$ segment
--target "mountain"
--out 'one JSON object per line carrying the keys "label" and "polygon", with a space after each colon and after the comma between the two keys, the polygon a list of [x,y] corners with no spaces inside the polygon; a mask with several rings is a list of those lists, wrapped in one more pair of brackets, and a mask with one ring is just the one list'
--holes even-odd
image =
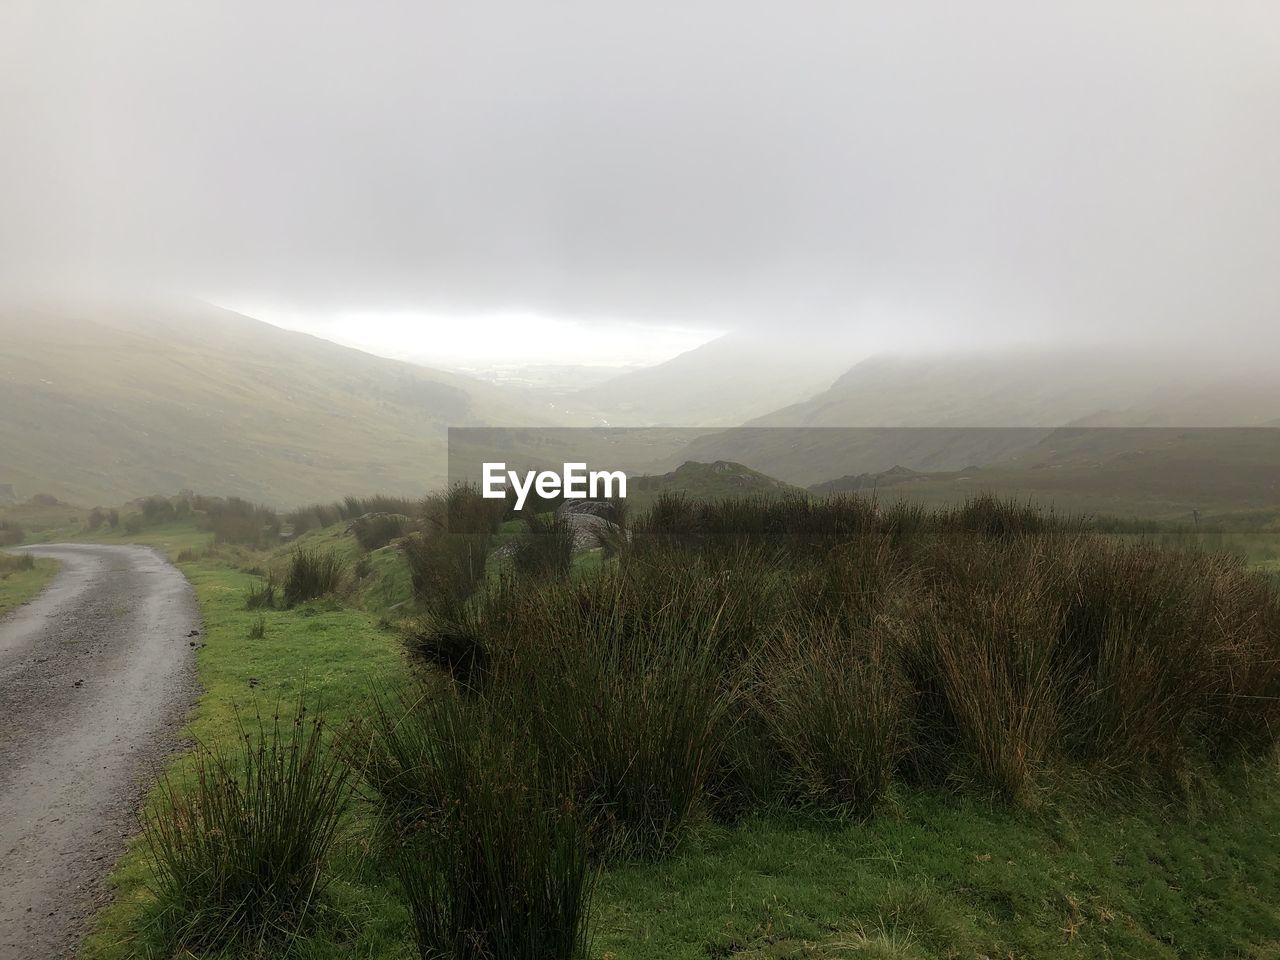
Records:
{"label": "mountain", "polygon": [[671,459],[739,460],[789,482],[810,485],[841,477],[880,473],[896,466],[919,471],[946,471],[1012,460],[1041,442],[1057,427],[1072,425],[1101,427],[1240,426],[1275,424],[1280,413],[1280,374],[1266,368],[1264,358],[1236,357],[1229,364],[1218,356],[1210,363],[1184,356],[1081,350],[1073,351],[1010,351],[942,357],[877,356],[855,365],[824,391],[807,400],[748,421],[743,427],[696,437]]}
{"label": "mountain", "polygon": [[882,473],[845,477],[809,487],[817,494],[854,492],[874,495],[884,501],[908,499],[935,505],[959,503],[982,491],[1018,501],[1034,500],[1070,514],[1094,514],[1180,521],[1189,527],[1201,518],[1232,516],[1235,526],[1246,520],[1251,528],[1280,529],[1280,427],[1164,427],[1114,428],[1070,427],[1053,430],[1009,460],[951,471],[919,472],[899,467]]}
{"label": "mountain", "polygon": [[674,470],[664,474],[629,477],[629,497],[637,494],[655,496],[664,493],[675,493],[701,498],[734,497],[791,493],[803,493],[800,489],[766,475],[740,463],[721,461],[706,463],[687,461]]}
{"label": "mountain", "polygon": [[127,306],[0,306],[0,487],[8,485],[22,498],[40,492],[78,503],[116,503],[140,495],[188,488],[284,506],[356,492],[423,493],[446,476],[446,427],[493,423],[542,425],[547,422],[509,404],[500,388],[464,377],[374,356],[201,303],[140,303]]}
{"label": "mountain", "polygon": [[799,402],[826,388],[849,364],[854,351],[844,347],[768,339],[738,334],[720,337],[662,363],[626,373],[575,392],[569,400],[572,407],[594,410],[602,421],[614,426],[644,426],[709,427],[737,425],[787,404]]}

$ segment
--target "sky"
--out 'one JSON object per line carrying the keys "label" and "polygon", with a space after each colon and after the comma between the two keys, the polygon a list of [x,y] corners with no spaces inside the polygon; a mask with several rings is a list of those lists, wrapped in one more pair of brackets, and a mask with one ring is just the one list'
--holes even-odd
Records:
{"label": "sky", "polygon": [[915,347],[1086,339],[1254,344],[1276,328],[1280,293],[1280,7],[1271,0],[1086,0],[1055,4],[1007,0],[613,2],[609,0],[455,0],[345,3],[158,0],[5,0],[0,6],[0,284],[7,288],[159,289],[204,298],[327,336],[365,337],[386,352],[476,360],[508,354],[586,362],[647,362],[728,330]]}

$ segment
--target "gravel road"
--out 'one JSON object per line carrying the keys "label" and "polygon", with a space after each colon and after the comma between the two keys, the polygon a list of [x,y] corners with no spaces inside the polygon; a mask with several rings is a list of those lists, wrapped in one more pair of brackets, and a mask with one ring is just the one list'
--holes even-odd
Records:
{"label": "gravel road", "polygon": [[180,572],[150,549],[133,546],[58,544],[23,548],[32,554],[59,559],[64,567],[39,597],[0,620],[0,960],[32,960],[73,956],[94,910],[106,899],[104,877],[124,849],[124,840],[138,831],[138,804],[165,754],[175,745],[173,734],[195,697],[194,650],[201,624],[193,593]]}

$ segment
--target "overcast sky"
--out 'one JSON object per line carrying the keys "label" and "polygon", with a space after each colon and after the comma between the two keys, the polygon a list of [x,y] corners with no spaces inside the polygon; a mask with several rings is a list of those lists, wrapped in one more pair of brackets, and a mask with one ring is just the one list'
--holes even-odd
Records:
{"label": "overcast sky", "polygon": [[623,360],[676,350],[724,330],[766,328],[815,337],[832,330],[872,343],[982,342],[1050,336],[1255,336],[1280,324],[1280,5],[1273,0],[822,2],[535,0],[430,2],[0,1],[0,276],[11,285],[109,284],[179,290],[316,330],[363,330],[420,355],[447,350],[480,356],[495,342],[486,319],[555,332],[546,354],[577,330],[579,353]]}

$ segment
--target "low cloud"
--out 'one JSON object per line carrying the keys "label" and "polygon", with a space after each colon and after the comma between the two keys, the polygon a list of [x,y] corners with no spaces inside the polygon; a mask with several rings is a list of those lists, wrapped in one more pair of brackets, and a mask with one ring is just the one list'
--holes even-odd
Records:
{"label": "low cloud", "polygon": [[1280,14],[1273,3],[949,3],[933,0],[897,4],[702,2],[676,4],[479,2],[338,4],[124,2],[90,5],[33,0],[8,4],[1,15],[0,112],[7,134],[0,169],[6,203],[0,243],[5,283],[150,285],[233,303],[269,299],[301,312],[414,311],[446,316],[527,311],[569,320],[602,318],[674,328],[764,329],[947,344],[1074,337],[1240,340],[1259,337],[1277,321],[1276,257],[1280,252]]}

